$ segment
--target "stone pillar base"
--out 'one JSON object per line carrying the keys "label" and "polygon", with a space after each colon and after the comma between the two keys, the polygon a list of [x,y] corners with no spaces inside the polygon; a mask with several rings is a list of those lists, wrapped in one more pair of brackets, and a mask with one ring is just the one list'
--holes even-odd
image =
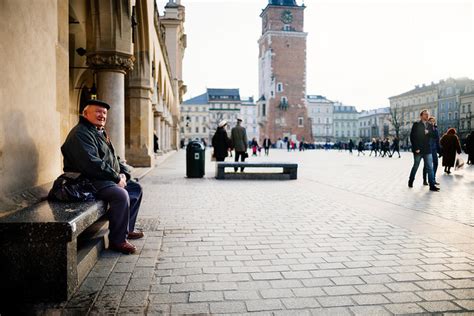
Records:
{"label": "stone pillar base", "polygon": [[147,149],[143,147],[143,150],[133,149],[129,149],[127,152],[127,164],[129,164],[135,167],[150,167],[152,166],[153,156],[149,154]]}

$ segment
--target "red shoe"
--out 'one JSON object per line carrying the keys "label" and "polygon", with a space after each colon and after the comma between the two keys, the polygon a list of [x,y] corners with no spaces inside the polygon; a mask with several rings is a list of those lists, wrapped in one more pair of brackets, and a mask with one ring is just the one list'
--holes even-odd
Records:
{"label": "red shoe", "polygon": [[117,245],[111,244],[109,245],[109,249],[112,250],[124,253],[125,254],[131,254],[135,253],[137,249],[136,248],[134,245],[126,241],[122,243]]}
{"label": "red shoe", "polygon": [[140,231],[135,232],[135,231],[133,232],[129,232],[127,236],[127,239],[139,239],[144,237],[144,233]]}

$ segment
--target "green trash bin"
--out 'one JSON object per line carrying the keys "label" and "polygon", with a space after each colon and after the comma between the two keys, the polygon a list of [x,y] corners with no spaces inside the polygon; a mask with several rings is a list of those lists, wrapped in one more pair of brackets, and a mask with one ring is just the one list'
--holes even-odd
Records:
{"label": "green trash bin", "polygon": [[188,143],[186,150],[186,174],[188,178],[202,178],[205,173],[205,147],[203,143],[199,141],[192,141]]}

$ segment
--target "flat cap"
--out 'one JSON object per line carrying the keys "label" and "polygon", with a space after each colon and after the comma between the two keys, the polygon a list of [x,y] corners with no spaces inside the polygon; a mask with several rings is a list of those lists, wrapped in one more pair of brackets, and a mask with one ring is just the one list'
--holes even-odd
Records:
{"label": "flat cap", "polygon": [[90,105],[94,105],[106,108],[108,110],[110,109],[110,105],[104,101],[99,100],[95,99],[89,99],[91,100],[87,100],[84,107]]}

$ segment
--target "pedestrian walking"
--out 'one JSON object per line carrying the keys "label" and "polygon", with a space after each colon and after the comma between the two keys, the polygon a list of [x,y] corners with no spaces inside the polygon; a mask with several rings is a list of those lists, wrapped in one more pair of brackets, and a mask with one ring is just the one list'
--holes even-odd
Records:
{"label": "pedestrian walking", "polygon": [[349,147],[349,151],[351,155],[353,152],[352,152],[354,145],[353,141],[351,140],[353,139],[350,139],[348,147]]}
{"label": "pedestrian walking", "polygon": [[461,154],[461,148],[458,136],[456,134],[456,128],[449,128],[447,132],[443,135],[440,141],[442,152],[443,159],[442,160],[442,164],[444,168],[444,173],[451,174],[450,168],[454,167],[456,158],[456,153]]}
{"label": "pedestrian walking", "polygon": [[222,120],[218,125],[218,127],[212,139],[213,155],[217,162],[224,161],[227,156],[228,158],[228,153],[231,146],[231,141],[228,136],[226,129],[227,124],[228,124],[226,120]]}
{"label": "pedestrian walking", "polygon": [[289,140],[287,140],[287,151],[290,152],[291,146],[291,141]]}
{"label": "pedestrian walking", "polygon": [[[240,117],[237,120],[236,126],[231,130],[231,140],[235,153],[235,162],[238,162],[240,157],[241,162],[245,162],[245,160],[248,156],[247,151],[248,142],[246,130],[245,128],[241,126],[242,120]],[[242,167],[240,172],[244,172],[244,167]],[[238,168],[234,168],[236,173]]]}
{"label": "pedestrian walking", "polygon": [[159,149],[159,138],[158,138],[156,130],[154,130],[153,133],[153,139],[154,149],[154,153],[157,153]]}
{"label": "pedestrian walking", "polygon": [[[436,175],[439,162],[438,163],[438,158],[441,157],[441,153],[440,140],[439,132],[436,124],[436,120],[434,117],[430,117],[428,121],[432,124],[433,128],[433,135],[430,139],[430,146],[433,163],[433,172],[434,180],[436,185],[440,185],[439,184],[436,180]],[[427,171],[424,167],[423,172],[423,183],[424,185],[428,185],[427,178]]]}
{"label": "pedestrian walking", "polygon": [[380,139],[377,138],[376,141],[375,149],[376,151],[376,155],[375,155],[377,158],[377,153],[378,153],[380,157],[381,153],[381,150],[380,152],[381,147],[381,143]]}
{"label": "pedestrian walking", "polygon": [[365,157],[364,147],[364,143],[361,141],[359,141],[358,146],[358,156],[362,153]]}
{"label": "pedestrian walking", "polygon": [[382,145],[383,143],[383,150],[382,157],[388,156],[386,157],[388,157],[390,153],[390,143],[387,137],[383,142]]}
{"label": "pedestrian walking", "polygon": [[304,141],[302,140],[299,144],[299,151],[304,151],[305,150],[304,145]]}
{"label": "pedestrian walking", "polygon": [[257,151],[259,147],[257,141],[255,137],[252,140],[250,145],[252,149],[252,156],[257,156]]}
{"label": "pedestrian walking", "polygon": [[369,154],[370,157],[372,154],[373,151],[375,153],[375,157],[377,156],[377,152],[376,145],[377,145],[376,140],[374,137],[372,140],[371,146],[371,150]]}
{"label": "pedestrian walking", "polygon": [[466,139],[465,146],[465,153],[468,155],[467,164],[470,165],[474,164],[474,131],[471,131],[471,132]]}
{"label": "pedestrian walking", "polygon": [[390,156],[391,157],[393,156],[395,152],[397,152],[399,156],[400,159],[401,157],[400,153],[400,149],[399,138],[397,137],[395,137],[392,144],[392,150],[393,150]]}
{"label": "pedestrian walking", "polygon": [[428,122],[429,114],[428,110],[425,109],[420,112],[420,121],[414,123],[411,130],[410,138],[414,160],[409,177],[408,185],[411,189],[420,163],[422,159],[428,174],[429,190],[435,192],[440,190],[437,186],[436,188],[433,172],[433,165],[430,144],[430,138],[434,135],[432,125]]}
{"label": "pedestrian walking", "polygon": [[264,151],[265,156],[268,156],[269,154],[269,150],[272,144],[270,138],[266,137],[265,137],[263,141],[263,145]]}

